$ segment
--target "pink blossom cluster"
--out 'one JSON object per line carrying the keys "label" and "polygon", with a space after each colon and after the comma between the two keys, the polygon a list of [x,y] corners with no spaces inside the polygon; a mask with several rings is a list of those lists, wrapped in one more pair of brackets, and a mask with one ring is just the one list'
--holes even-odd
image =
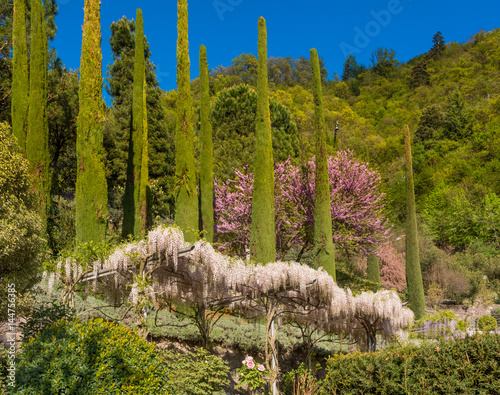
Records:
{"label": "pink blossom cluster", "polygon": [[[369,169],[367,164],[355,158],[352,151],[339,151],[337,156],[328,158],[333,239],[337,246],[352,252],[370,253],[374,251],[374,247],[388,238],[388,224],[384,214],[384,193],[380,191],[381,179],[380,174],[376,171]],[[313,245],[315,165],[314,157],[304,166],[294,166],[290,160],[275,165],[275,220],[277,257],[281,259],[292,246],[308,244]],[[219,184],[216,180],[214,184],[216,235],[221,250],[244,257],[249,246],[253,187],[253,173],[235,169],[236,179]]]}
{"label": "pink blossom cluster", "polygon": [[[241,362],[245,365],[250,369],[252,369],[255,367],[255,363],[252,356],[248,356]],[[265,367],[261,364],[258,364],[257,367],[258,370],[262,372],[265,371]]]}

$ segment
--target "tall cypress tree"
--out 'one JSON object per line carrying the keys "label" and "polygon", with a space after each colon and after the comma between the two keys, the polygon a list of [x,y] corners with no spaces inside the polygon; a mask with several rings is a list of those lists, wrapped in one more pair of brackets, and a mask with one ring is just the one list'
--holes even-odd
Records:
{"label": "tall cypress tree", "polygon": [[12,128],[13,133],[17,138],[22,153],[26,156],[26,137],[28,117],[28,104],[29,90],[28,63],[27,41],[25,0],[14,0],[13,31],[13,55],[12,78],[12,102],[11,106]]}
{"label": "tall cypress tree", "polygon": [[200,131],[201,135],[200,154],[200,183],[201,205],[201,226],[205,233],[205,237],[209,242],[213,242],[214,228],[213,197],[213,149],[212,128],[210,120],[210,105],[209,82],[209,76],[206,49],[202,44],[200,47],[200,88],[201,92],[200,113]]}
{"label": "tall cypress tree", "polygon": [[413,180],[412,159],[409,127],[405,124],[404,131],[406,167],[406,200],[407,204],[406,221],[406,277],[408,289],[409,305],[415,315],[416,319],[418,319],[425,315],[425,300],[421,269],[419,255],[417,226],[415,206],[414,184]]}
{"label": "tall cypress tree", "polygon": [[142,103],[143,107],[143,121],[142,144],[141,167],[139,198],[139,210],[138,217],[139,221],[136,221],[140,227],[139,231],[141,236],[145,236],[147,229],[151,222],[150,215],[150,192],[149,175],[148,164],[149,160],[148,151],[148,131],[146,93],[147,88],[145,76],[143,77],[143,99]]}
{"label": "tall cypress tree", "polygon": [[314,224],[314,258],[316,267],[322,267],[336,280],[335,265],[335,252],[333,243],[332,226],[330,203],[330,188],[326,147],[326,135],[324,119],[320,67],[318,55],[316,49],[311,49],[310,53],[313,82],[313,91],[315,106],[315,139],[316,143],[315,160],[316,169],[315,172],[315,201]]}
{"label": "tall cypress tree", "polygon": [[192,115],[192,103],[190,83],[190,68],[188,34],[188,13],[187,0],[178,0],[178,29],[177,52],[177,121],[175,142],[176,146],[176,205],[175,222],[182,230],[187,241],[194,242],[196,238],[199,224],[199,213],[194,160],[194,149]]}
{"label": "tall cypress tree", "polygon": [[274,168],[268,88],[267,53],[267,32],[265,19],[260,17],[258,23],[258,55],[257,106],[255,138],[254,185],[252,201],[252,215],[250,249],[250,255],[253,260],[260,263],[274,262],[276,258],[274,199]]}
{"label": "tall cypress tree", "polygon": [[146,225],[146,219],[142,220],[141,193],[141,172],[143,145],[144,121],[144,89],[145,67],[144,37],[142,11],[137,8],[135,37],[133,90],[131,123],[128,158],[127,177],[124,200],[124,216],[122,232],[123,236],[132,235],[138,237],[145,233]]}
{"label": "tall cypress tree", "polygon": [[79,112],[77,122],[77,141],[76,145],[77,157],[76,206],[76,240],[80,243],[92,241],[97,242],[103,240],[106,234],[107,218],[107,185],[105,175],[103,139],[104,114],[102,94],[102,87],[103,83],[101,66],[102,62],[100,19],[100,0],[85,0],[84,9],[84,17],[80,71],[79,100]]}
{"label": "tall cypress tree", "polygon": [[44,10],[41,0],[33,0],[31,4],[31,38],[30,85],[28,119],[28,129],[26,139],[26,151],[30,172],[33,177],[33,185],[40,202],[40,212],[44,225],[45,230],[47,226],[48,208],[50,204],[50,191],[51,187],[50,168],[50,158],[48,142],[47,99],[47,70],[48,46]]}
{"label": "tall cypress tree", "polygon": [[367,257],[367,279],[374,282],[379,283],[380,283],[380,277],[379,260],[377,256],[378,255],[372,254]]}

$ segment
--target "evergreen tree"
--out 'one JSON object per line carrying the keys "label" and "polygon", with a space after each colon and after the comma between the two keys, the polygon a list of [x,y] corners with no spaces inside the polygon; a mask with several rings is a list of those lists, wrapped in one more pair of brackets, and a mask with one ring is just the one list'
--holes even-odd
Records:
{"label": "evergreen tree", "polygon": [[[107,109],[104,133],[104,144],[107,155],[107,167],[110,214],[116,227],[122,223],[122,212],[123,196],[127,175],[127,164],[130,130],[131,126],[135,51],[135,38],[136,22],[124,17],[118,21],[111,24],[111,32],[110,43],[113,59],[112,63],[108,65],[106,90],[111,97],[112,107]],[[155,214],[163,218],[168,217],[174,206],[174,197],[166,194],[173,190],[175,170],[175,120],[169,123],[161,101],[164,93],[159,86],[155,73],[155,66],[150,59],[151,55],[147,38],[144,36],[144,48],[145,62],[148,138],[148,164],[149,180],[155,184],[155,190],[163,190],[162,201],[156,199],[150,210],[155,210]]]}
{"label": "evergreen tree", "polygon": [[417,128],[415,132],[415,141],[425,142],[429,140],[442,136],[444,128],[446,124],[445,114],[444,114],[439,105],[433,104],[423,109]]}
{"label": "evergreen tree", "polygon": [[326,137],[325,124],[323,110],[323,103],[320,73],[318,55],[316,49],[311,49],[311,63],[313,78],[313,91],[315,106],[315,119],[314,117],[316,146],[315,157],[316,168],[315,179],[314,240],[314,258],[316,267],[323,267],[335,280],[336,276],[335,269],[335,252],[333,243],[332,224],[330,205],[330,187],[328,169],[326,146]]}
{"label": "evergreen tree", "polygon": [[29,83],[28,68],[27,35],[26,25],[25,4],[25,0],[14,0],[14,7],[13,30],[13,55],[12,78],[12,105],[11,103],[12,129],[13,133],[17,138],[22,153],[26,155],[26,138],[28,111]]}
{"label": "evergreen tree", "polygon": [[201,218],[201,230],[205,231],[205,237],[209,242],[213,242],[214,228],[213,195],[213,149],[212,128],[210,120],[210,103],[209,80],[209,75],[206,50],[205,46],[200,45],[200,85],[201,92],[200,115],[200,132],[201,136],[200,151],[200,176]]}
{"label": "evergreen tree", "polygon": [[414,89],[420,86],[425,85],[430,85],[430,76],[427,70],[427,63],[423,61],[420,61],[415,63],[415,64],[412,68],[410,78],[410,89]]}
{"label": "evergreen tree", "polygon": [[258,23],[258,49],[257,110],[255,138],[254,186],[252,200],[252,216],[250,246],[250,255],[253,260],[260,263],[274,262],[276,258],[274,200],[274,167],[270,117],[268,87],[267,64],[267,32],[265,19],[260,17]]}
{"label": "evergreen tree", "polygon": [[359,65],[356,60],[355,56],[351,54],[349,54],[346,59],[345,63],[344,64],[342,76],[342,81],[347,81],[351,79],[355,79],[359,77],[359,75],[365,71],[365,67],[363,65]]}
{"label": "evergreen tree", "polygon": [[151,224],[151,195],[149,179],[149,173],[148,164],[149,160],[148,149],[148,134],[146,89],[147,89],[145,77],[143,79],[143,99],[142,103],[143,107],[143,128],[142,139],[141,170],[139,194],[139,211],[138,215],[141,228],[139,229],[141,236],[145,236],[147,229]]}
{"label": "evergreen tree", "polygon": [[102,61],[100,19],[100,0],[85,0],[81,63],[80,70],[79,103],[79,111],[77,123],[77,170],[76,193],[76,239],[78,243],[92,242],[101,242],[105,237],[107,225],[107,185],[105,175],[103,141],[103,130],[104,116],[102,94],[102,86],[103,82],[101,68]]}
{"label": "evergreen tree", "polygon": [[[247,167],[253,170],[255,151],[255,137],[258,95],[253,88],[247,85],[239,85],[223,90],[217,97],[212,110],[211,117],[213,128],[214,168],[214,176],[219,180],[226,180],[234,177],[234,168],[241,169]],[[294,160],[299,158],[300,152],[300,145],[297,127],[293,121],[290,111],[276,100],[269,97],[269,107],[271,123],[273,152],[273,158],[277,161],[283,162],[290,157]]]}
{"label": "evergreen tree", "polygon": [[31,48],[30,71],[30,85],[28,119],[28,128],[26,140],[26,153],[29,164],[29,170],[33,177],[33,187],[39,199],[39,212],[43,222],[43,229],[47,229],[48,210],[50,206],[50,159],[48,143],[47,98],[47,73],[48,45],[43,5],[41,0],[34,0],[31,5]]}
{"label": "evergreen tree", "polygon": [[443,53],[446,47],[443,35],[439,30],[433,37],[432,41],[433,45],[429,53],[430,57],[434,58],[438,56]]}
{"label": "evergreen tree", "polygon": [[381,282],[380,277],[379,259],[377,255],[373,254],[370,254],[367,258],[367,279],[374,282],[379,283]]}
{"label": "evergreen tree", "polygon": [[[134,55],[135,54],[133,85],[132,114],[129,141],[129,148],[127,172],[127,180],[125,189],[124,204],[124,215],[122,233],[124,237],[131,235],[137,237],[145,235],[147,209],[145,200],[141,203],[141,171],[143,147],[144,121],[144,87],[145,71],[144,38],[142,11],[137,8]],[[142,188],[146,188],[146,182]],[[145,215],[142,216],[143,210]]]}
{"label": "evergreen tree", "polygon": [[409,306],[415,314],[416,320],[425,315],[425,300],[419,254],[417,226],[415,206],[414,184],[413,180],[412,159],[409,127],[405,124],[404,134],[406,166],[406,200],[407,204],[406,219],[406,277],[408,289]]}
{"label": "evergreen tree", "polygon": [[449,138],[447,139],[458,141],[470,137],[473,131],[473,126],[474,118],[472,114],[466,106],[464,101],[459,91],[455,91],[449,96],[445,114],[444,137]]}
{"label": "evergreen tree", "polygon": [[176,207],[175,222],[183,230],[186,241],[192,242],[196,240],[199,223],[198,201],[196,185],[196,173],[195,169],[192,115],[192,104],[190,82],[190,68],[188,34],[188,11],[187,0],[178,0],[178,29],[177,52],[177,121],[175,142],[176,146]]}

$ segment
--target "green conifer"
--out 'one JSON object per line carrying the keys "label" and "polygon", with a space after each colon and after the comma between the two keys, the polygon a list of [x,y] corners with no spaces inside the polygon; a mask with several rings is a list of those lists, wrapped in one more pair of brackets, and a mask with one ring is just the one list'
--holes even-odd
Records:
{"label": "green conifer", "polygon": [[175,222],[182,229],[186,241],[191,242],[196,241],[199,224],[199,213],[194,155],[193,129],[192,118],[192,103],[190,83],[190,68],[188,34],[188,13],[187,0],[178,0],[178,29],[177,52],[177,113],[176,140],[176,207]]}
{"label": "green conifer", "polygon": [[213,197],[213,149],[212,128],[210,120],[210,105],[209,82],[209,76],[206,49],[202,44],[200,47],[200,86],[201,92],[200,115],[200,132],[201,136],[200,151],[200,184],[201,206],[201,230],[205,230],[205,237],[209,242],[213,242],[214,228]]}
{"label": "green conifer", "polygon": [[320,68],[318,55],[316,49],[311,49],[310,53],[311,57],[311,64],[313,79],[313,91],[315,106],[315,138],[316,142],[315,161],[316,166],[315,179],[315,202],[314,225],[314,258],[316,267],[322,267],[336,280],[335,265],[335,252],[333,242],[331,213],[330,208],[330,189],[326,148],[326,136],[323,105]]}
{"label": "green conifer", "polygon": [[47,96],[47,70],[48,48],[44,10],[41,0],[33,0],[31,4],[31,36],[30,85],[28,119],[28,127],[26,139],[26,153],[29,164],[29,170],[33,177],[33,185],[35,192],[38,196],[40,204],[39,212],[43,220],[44,229],[47,229],[47,220],[50,201],[51,178],[50,173],[50,157],[48,143]]}
{"label": "green conifer", "polygon": [[425,314],[425,300],[421,269],[419,255],[418,238],[415,205],[414,185],[413,178],[410,136],[409,128],[405,124],[404,132],[406,167],[406,200],[407,204],[406,221],[406,277],[408,289],[409,306],[414,313],[417,320]]}
{"label": "green conifer", "polygon": [[374,282],[378,283],[382,282],[380,280],[380,278],[379,259],[378,259],[377,255],[373,254],[372,254],[367,257],[367,279]]}
{"label": "green conifer", "polygon": [[13,33],[12,90],[11,116],[12,118],[12,130],[15,137],[16,135],[22,153],[26,156],[26,137],[28,117],[28,104],[29,90],[28,63],[27,38],[25,8],[25,0],[14,0]]}
{"label": "green conifer", "polygon": [[258,23],[258,68],[257,91],[257,108],[255,138],[254,185],[252,200],[252,216],[250,246],[250,255],[253,260],[260,263],[274,262],[276,258],[274,199],[274,167],[269,102],[267,60],[267,32],[265,19],[260,17]]}
{"label": "green conifer", "polygon": [[[127,179],[124,200],[124,217],[122,231],[124,237],[131,235],[138,237],[143,236],[146,230],[147,224],[146,218],[147,214],[147,210],[145,189],[147,184],[147,180],[143,183],[141,182],[142,170],[141,172],[143,149],[144,119],[144,90],[145,68],[144,36],[142,11],[137,8],[136,17],[135,44],[134,53],[134,71],[133,86],[132,113],[129,146],[127,175]],[[144,191],[144,204],[142,204],[141,197],[141,184]],[[146,162],[147,164],[147,146],[146,149]]]}
{"label": "green conifer", "polygon": [[147,86],[145,77],[144,75],[143,82],[143,126],[142,139],[141,172],[140,181],[139,204],[139,210],[138,217],[139,221],[136,221],[140,227],[138,230],[143,238],[146,234],[147,228],[151,224],[150,211],[151,204],[150,203],[150,191],[149,176],[148,163],[149,159],[148,152],[148,131],[146,94]]}
{"label": "green conifer", "polygon": [[80,71],[79,100],[79,112],[77,122],[77,141],[76,145],[77,157],[76,206],[76,239],[78,243],[102,241],[105,237],[107,224],[107,185],[105,175],[103,140],[104,112],[102,96],[102,87],[103,83],[101,66],[102,62],[100,18],[100,0],[85,0],[84,9],[84,17]]}

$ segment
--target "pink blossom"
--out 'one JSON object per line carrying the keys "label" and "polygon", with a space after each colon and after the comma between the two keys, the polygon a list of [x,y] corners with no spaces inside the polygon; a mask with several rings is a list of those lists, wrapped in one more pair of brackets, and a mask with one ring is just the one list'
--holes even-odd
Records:
{"label": "pink blossom", "polygon": [[265,369],[265,367],[263,365],[259,364],[258,367],[259,372],[260,371],[264,371]]}
{"label": "pink blossom", "polygon": [[251,360],[247,362],[247,366],[249,369],[253,369],[255,365],[255,363]]}
{"label": "pink blossom", "polygon": [[[379,172],[369,169],[367,164],[357,159],[351,151],[341,151],[328,159],[332,224],[334,242],[337,246],[349,251],[359,251],[365,254],[374,253],[377,245],[385,242],[388,236],[388,224],[384,215],[385,203],[385,194],[380,190],[381,178]],[[282,259],[291,247],[301,245],[307,249],[313,245],[315,168],[314,157],[308,163],[301,166],[294,166],[290,160],[275,164],[275,219],[277,259]],[[254,176],[245,169],[242,171],[235,169],[236,178],[220,184],[214,180],[216,237],[222,251],[242,257],[246,256],[250,241],[251,213]]]}

